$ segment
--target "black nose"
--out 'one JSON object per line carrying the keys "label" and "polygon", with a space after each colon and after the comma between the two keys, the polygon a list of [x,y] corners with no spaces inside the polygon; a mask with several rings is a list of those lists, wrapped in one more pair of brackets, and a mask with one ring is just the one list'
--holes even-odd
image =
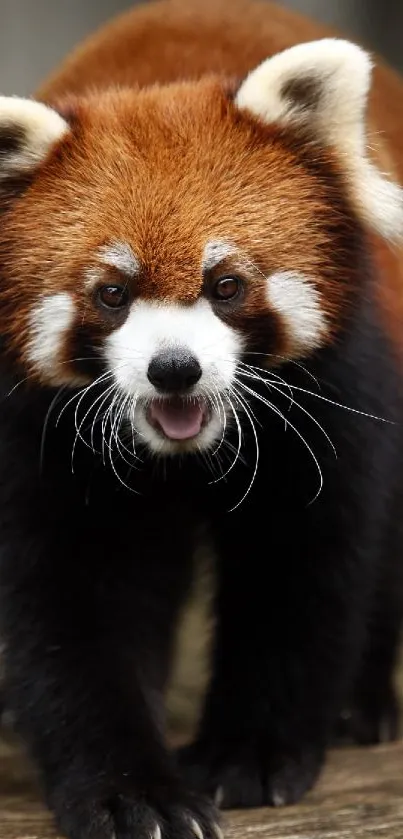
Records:
{"label": "black nose", "polygon": [[162,351],[151,359],[148,369],[147,374],[149,380],[160,392],[181,392],[185,391],[198,382],[202,374],[202,370],[196,357],[185,350],[180,349]]}

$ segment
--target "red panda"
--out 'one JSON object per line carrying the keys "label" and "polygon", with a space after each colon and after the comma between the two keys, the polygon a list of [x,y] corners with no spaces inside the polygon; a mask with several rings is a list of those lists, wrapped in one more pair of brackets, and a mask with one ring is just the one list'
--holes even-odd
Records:
{"label": "red panda", "polygon": [[[216,802],[225,807],[291,804],[315,783],[345,708],[349,711],[348,737],[364,744],[396,736],[397,706],[392,677],[402,622],[401,519],[403,484],[402,234],[403,230],[402,82],[378,62],[371,87],[372,58],[362,48],[270,3],[160,0],[128,12],[90,38],[30,100],[0,97],[0,341],[2,405],[0,420],[0,614],[7,704],[41,772],[45,797],[60,829],[69,839],[186,839],[219,836]],[[217,586],[212,674],[195,742],[173,755],[165,744],[163,704],[177,617],[191,584],[193,555],[198,525],[207,525],[215,546]]]}

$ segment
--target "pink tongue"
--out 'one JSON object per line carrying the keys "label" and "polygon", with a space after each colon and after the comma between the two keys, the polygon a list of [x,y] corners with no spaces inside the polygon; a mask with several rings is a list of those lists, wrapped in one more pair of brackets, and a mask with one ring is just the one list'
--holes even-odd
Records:
{"label": "pink tongue", "polygon": [[185,440],[196,436],[200,431],[203,419],[203,411],[201,406],[195,403],[180,401],[175,402],[170,400],[159,400],[151,403],[150,410],[150,418],[159,425],[166,436],[167,437],[174,440]]}

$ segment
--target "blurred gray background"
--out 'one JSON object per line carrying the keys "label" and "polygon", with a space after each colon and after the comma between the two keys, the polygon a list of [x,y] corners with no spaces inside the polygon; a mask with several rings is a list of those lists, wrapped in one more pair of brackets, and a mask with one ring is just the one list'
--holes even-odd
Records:
{"label": "blurred gray background", "polygon": [[[32,93],[41,80],[45,77],[77,42],[110,17],[134,5],[135,0],[0,0],[0,93],[26,95]],[[335,25],[352,38],[356,38],[381,54],[396,68],[403,70],[403,0],[278,0],[288,6]]]}

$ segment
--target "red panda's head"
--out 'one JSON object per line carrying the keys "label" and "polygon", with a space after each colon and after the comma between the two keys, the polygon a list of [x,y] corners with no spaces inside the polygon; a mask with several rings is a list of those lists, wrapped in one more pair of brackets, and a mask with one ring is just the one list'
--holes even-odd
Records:
{"label": "red panda's head", "polygon": [[354,290],[358,288],[362,232],[366,227],[391,240],[401,235],[403,217],[401,189],[383,177],[366,156],[365,110],[370,76],[370,59],[356,46],[336,39],[299,45],[262,63],[235,91],[216,78],[142,90],[111,90],[52,107],[37,102],[10,98],[0,98],[0,324],[4,348],[15,368],[45,386],[83,387],[98,378],[121,396],[122,414],[130,419],[134,432],[155,452],[170,453],[209,448],[221,435],[236,399],[239,370],[247,359],[271,366],[288,359],[304,358],[334,338],[347,315]]}

